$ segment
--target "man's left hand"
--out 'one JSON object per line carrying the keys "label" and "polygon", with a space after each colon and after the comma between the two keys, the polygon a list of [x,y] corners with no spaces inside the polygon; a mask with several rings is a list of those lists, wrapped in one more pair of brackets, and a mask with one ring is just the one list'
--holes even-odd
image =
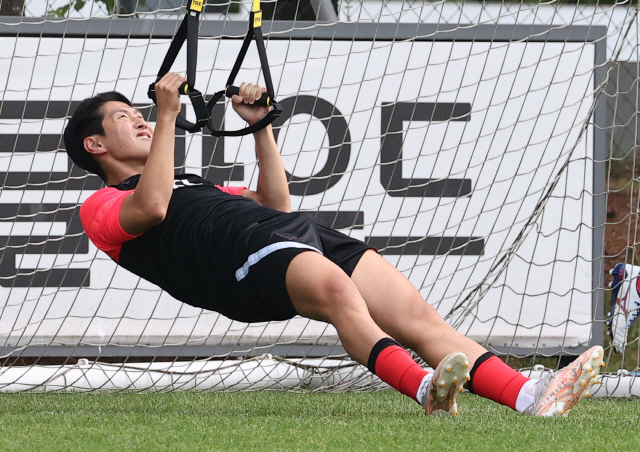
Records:
{"label": "man's left hand", "polygon": [[266,88],[256,85],[248,83],[242,83],[239,89],[239,95],[233,95],[232,98],[233,107],[240,117],[246,121],[251,126],[266,116],[272,107],[254,106],[254,102],[259,99],[263,94],[267,92]]}

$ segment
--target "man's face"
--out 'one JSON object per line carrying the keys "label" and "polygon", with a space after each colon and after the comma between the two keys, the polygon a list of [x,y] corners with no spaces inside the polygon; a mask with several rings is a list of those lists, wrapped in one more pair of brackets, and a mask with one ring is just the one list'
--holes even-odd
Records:
{"label": "man's face", "polygon": [[105,134],[101,139],[109,154],[118,160],[124,161],[131,160],[140,161],[144,163],[149,153],[154,131],[152,126],[145,121],[141,113],[134,108],[122,102],[111,101],[104,104],[102,111],[104,118],[102,124]]}

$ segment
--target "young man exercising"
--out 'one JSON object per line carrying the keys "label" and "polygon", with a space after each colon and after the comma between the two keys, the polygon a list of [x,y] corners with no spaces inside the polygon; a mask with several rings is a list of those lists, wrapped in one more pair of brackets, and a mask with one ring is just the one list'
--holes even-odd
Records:
{"label": "young man exercising", "polygon": [[[67,151],[77,166],[99,175],[109,187],[97,191],[81,206],[80,215],[84,229],[95,245],[123,267],[157,285],[182,302],[220,313],[236,321],[251,322],[289,319],[296,315],[333,324],[348,355],[393,387],[423,405],[427,414],[457,413],[456,395],[467,381],[469,390],[520,412],[546,416],[567,413],[582,396],[589,396],[604,357],[601,346],[592,347],[564,370],[541,380],[530,380],[503,363],[499,358],[449,326],[400,272],[366,244],[342,234],[306,214],[291,212],[288,187],[283,164],[270,126],[254,134],[260,169],[256,192],[240,187],[218,187],[196,175],[174,175],[175,121],[181,107],[178,88],[187,78],[169,72],[156,85],[158,111],[155,131],[125,97],[115,92],[104,93],[82,101],[63,132]],[[256,85],[242,84],[238,95],[232,97],[234,110],[251,125],[266,115],[269,109],[252,105],[266,90]],[[420,367],[403,347],[412,349],[431,366],[438,365],[431,375]]]}

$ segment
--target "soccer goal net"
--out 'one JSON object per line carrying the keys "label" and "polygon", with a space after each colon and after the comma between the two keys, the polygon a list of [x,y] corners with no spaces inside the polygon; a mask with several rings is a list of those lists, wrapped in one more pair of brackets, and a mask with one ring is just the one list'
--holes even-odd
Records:
{"label": "soccer goal net", "polygon": [[[607,377],[595,396],[640,395],[634,372],[638,370],[639,325],[633,323],[640,305],[636,251],[639,207],[636,163],[638,94],[637,7],[625,2],[584,5],[545,3],[305,0],[262,2],[264,38],[276,94],[284,113],[273,125],[290,183],[293,209],[310,212],[342,232],[367,242],[397,267],[452,326],[506,359],[510,365],[536,375],[597,344],[605,345],[608,359]],[[379,381],[346,355],[332,326],[298,317],[288,321],[245,324],[180,303],[156,287],[122,269],[90,243],[79,224],[78,206],[101,186],[101,180],[72,165],[65,152],[60,133],[80,100],[103,91],[120,90],[153,122],[156,109],[146,95],[186,10],[181,2],[168,0],[124,1],[0,0],[0,32],[0,391],[49,390],[307,389],[318,390],[380,388]],[[207,1],[201,18],[196,87],[208,96],[223,89],[246,33],[251,1]],[[217,184],[256,187],[258,168],[252,137],[222,138],[176,131],[176,171],[197,174]],[[251,46],[236,81],[262,81],[258,53]],[[233,113],[213,118],[229,130],[245,126]],[[172,70],[186,71],[184,48]],[[194,113],[185,104],[184,112],[191,121]]]}

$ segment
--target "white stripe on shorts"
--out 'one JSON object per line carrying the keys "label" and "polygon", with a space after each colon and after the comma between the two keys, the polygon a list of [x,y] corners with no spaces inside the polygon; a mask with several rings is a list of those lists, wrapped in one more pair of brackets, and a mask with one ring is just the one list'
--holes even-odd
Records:
{"label": "white stripe on shorts", "polygon": [[306,244],[289,241],[285,242],[283,241],[274,243],[262,248],[256,252],[250,255],[244,265],[235,272],[235,276],[237,281],[244,279],[248,274],[250,267],[255,264],[268,255],[278,250],[288,248],[303,248],[313,250],[321,254],[324,254],[316,248]]}

